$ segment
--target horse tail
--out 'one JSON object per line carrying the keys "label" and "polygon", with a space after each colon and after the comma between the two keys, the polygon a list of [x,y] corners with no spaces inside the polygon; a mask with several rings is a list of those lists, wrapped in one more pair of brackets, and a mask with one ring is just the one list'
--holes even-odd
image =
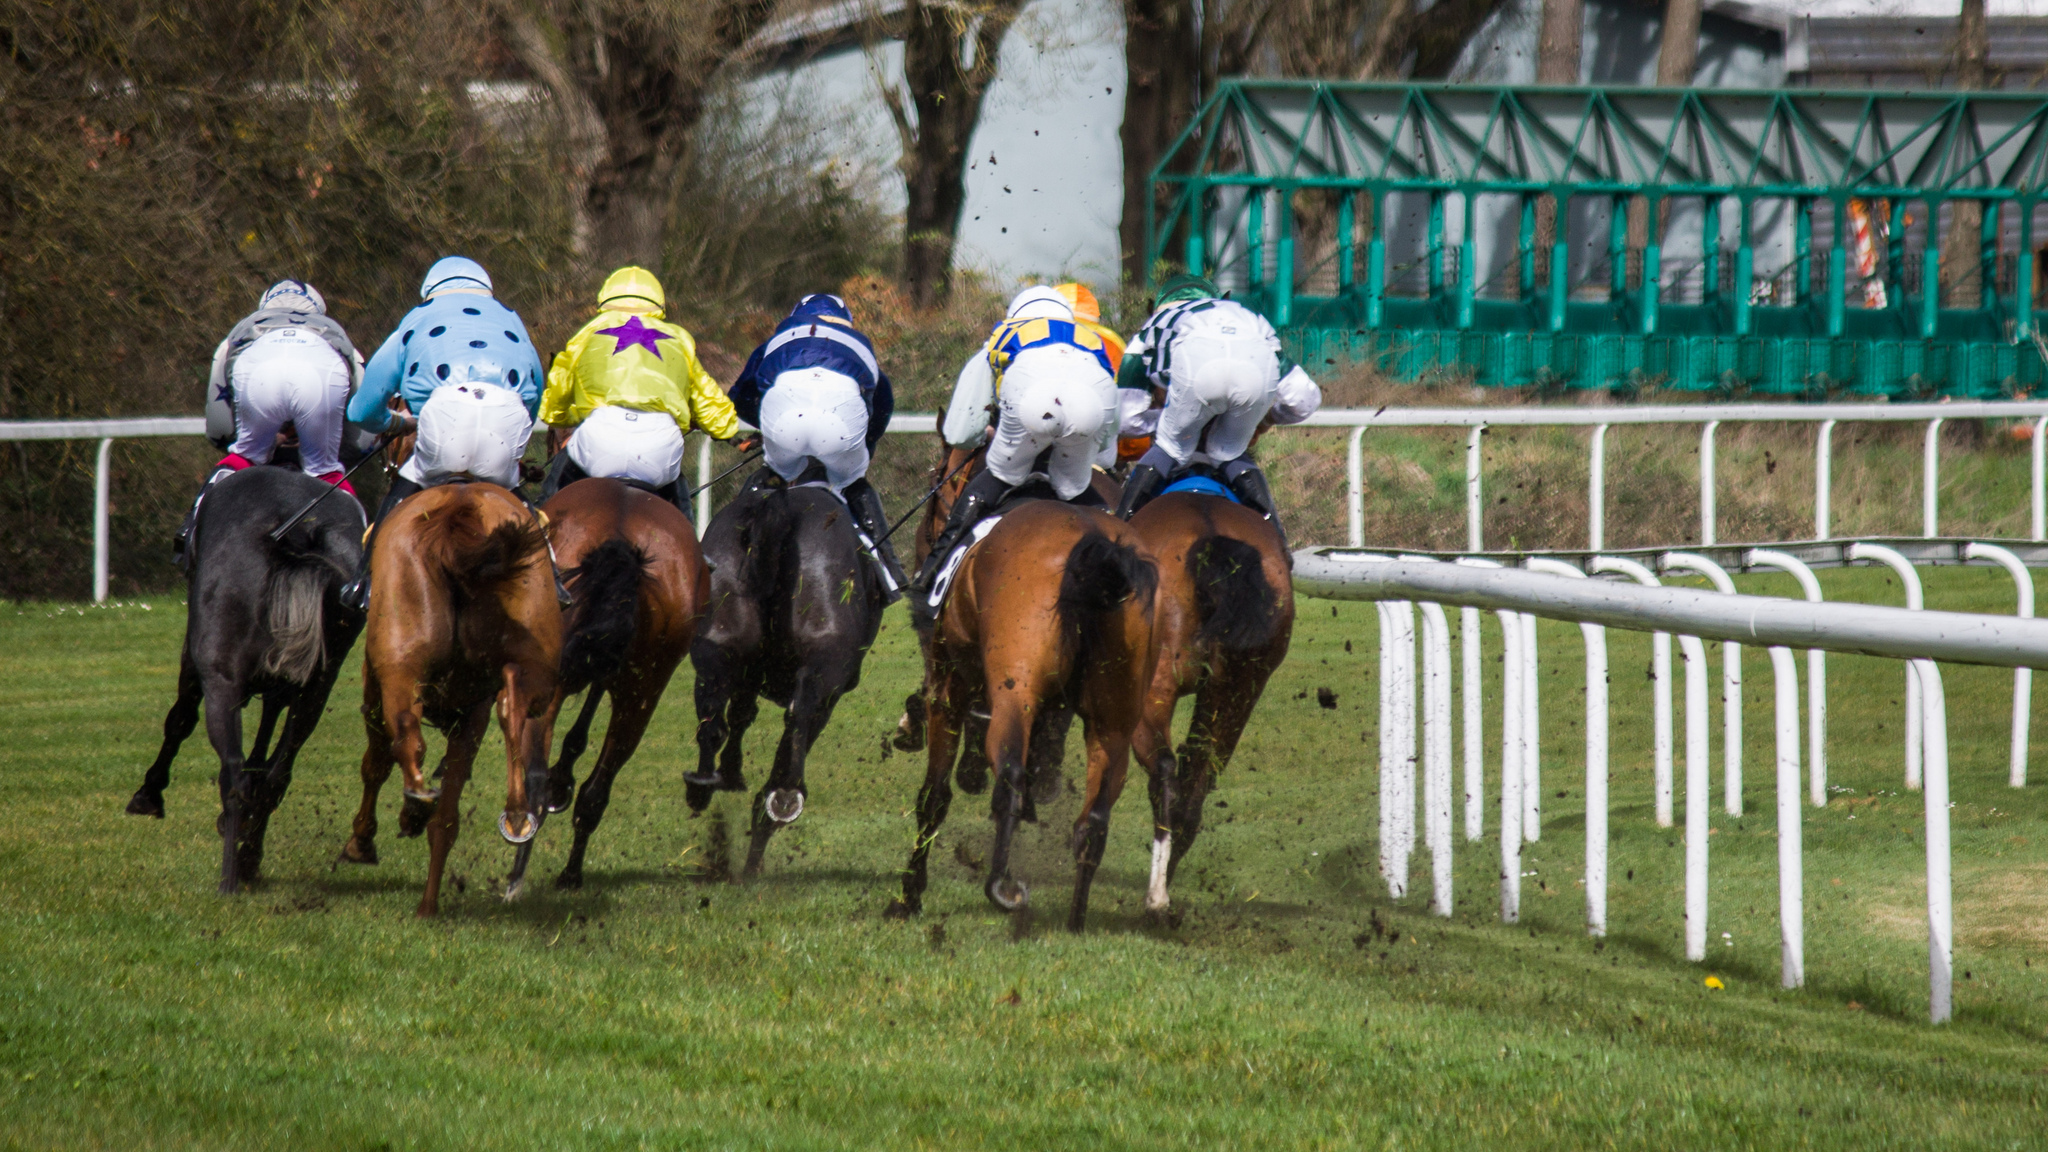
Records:
{"label": "horse tail", "polygon": [[296,525],[273,545],[271,570],[266,582],[264,610],[271,641],[261,660],[262,672],[300,686],[309,683],[326,661],[326,608],[328,588],[346,576],[325,549],[327,526],[309,519]]}
{"label": "horse tail", "polygon": [[1197,541],[1187,554],[1187,566],[1194,592],[1198,638],[1233,653],[1257,651],[1272,643],[1280,621],[1278,596],[1264,573],[1264,556],[1252,543],[1217,534]]}
{"label": "horse tail", "polygon": [[1113,540],[1098,531],[1088,531],[1069,552],[1056,603],[1060,620],[1076,641],[1076,669],[1085,666],[1094,638],[1101,634],[1103,619],[1134,596],[1149,602],[1157,590],[1157,569],[1149,559],[1127,544]]}
{"label": "horse tail", "polygon": [[637,631],[640,589],[649,559],[641,549],[625,539],[610,539],[590,551],[574,574],[580,611],[576,624],[565,640],[561,658],[562,679],[566,685],[584,686],[610,679],[623,665]]}
{"label": "horse tail", "polygon": [[462,591],[473,596],[487,594],[516,575],[537,556],[547,556],[546,527],[536,518],[509,519],[485,529],[481,507],[475,500],[462,500],[427,522],[420,533],[424,556],[437,557],[443,569]]}

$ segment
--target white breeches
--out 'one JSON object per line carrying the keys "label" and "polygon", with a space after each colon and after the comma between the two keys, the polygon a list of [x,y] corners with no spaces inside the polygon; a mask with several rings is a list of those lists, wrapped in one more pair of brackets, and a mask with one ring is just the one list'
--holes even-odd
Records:
{"label": "white breeches", "polygon": [[1030,478],[1037,456],[1051,450],[1044,473],[1059,498],[1070,501],[1090,485],[1091,469],[1105,451],[1114,459],[1117,400],[1113,381],[1092,357],[1076,348],[1053,344],[1027,350],[1015,359],[1003,376],[999,392],[997,428],[987,453],[987,468],[1007,484],[1018,485]]}
{"label": "white breeches", "polygon": [[270,460],[277,435],[287,421],[296,427],[303,471],[316,477],[340,470],[339,453],[349,389],[349,368],[329,344],[316,333],[288,327],[265,334],[237,355],[232,367],[237,437],[230,451],[260,465]]}
{"label": "white breeches", "polygon": [[658,488],[677,480],[681,472],[685,448],[684,433],[669,414],[608,405],[599,407],[577,427],[566,448],[572,462],[589,477],[633,480]]}
{"label": "white breeches", "polygon": [[815,458],[825,468],[828,486],[836,493],[864,475],[871,461],[865,438],[870,417],[857,383],[848,376],[815,366],[782,373],[762,395],[759,414],[765,460],[784,481],[795,481]]}
{"label": "white breeches", "polygon": [[[1172,346],[1172,378],[1164,408],[1158,422],[1156,443],[1178,463],[1186,464],[1199,448],[1214,462],[1226,462],[1243,455],[1275,398],[1278,384],[1278,363],[1267,341],[1201,332],[1180,335]],[[1206,428],[1207,445],[1201,443]]]}
{"label": "white breeches", "polygon": [[433,392],[418,416],[419,428],[414,451],[399,473],[424,487],[465,476],[511,488],[520,480],[520,465],[531,434],[532,420],[519,393],[496,385],[474,382],[442,386]]}

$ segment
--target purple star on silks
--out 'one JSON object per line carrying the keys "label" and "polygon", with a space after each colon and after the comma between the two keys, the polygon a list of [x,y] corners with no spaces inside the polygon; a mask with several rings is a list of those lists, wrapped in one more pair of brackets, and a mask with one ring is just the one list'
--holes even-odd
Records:
{"label": "purple star on silks", "polygon": [[661,355],[656,341],[675,338],[645,325],[638,316],[633,316],[622,326],[598,330],[598,334],[614,337],[616,341],[614,356],[623,353],[628,347],[639,345],[660,359]]}

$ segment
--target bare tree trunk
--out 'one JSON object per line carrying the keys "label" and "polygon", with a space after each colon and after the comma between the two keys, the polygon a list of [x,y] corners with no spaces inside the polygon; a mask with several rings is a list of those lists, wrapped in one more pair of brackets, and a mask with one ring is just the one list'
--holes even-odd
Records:
{"label": "bare tree trunk", "polygon": [[886,86],[882,92],[901,140],[906,193],[903,278],[914,306],[928,307],[943,301],[950,292],[952,263],[962,207],[967,156],[987,89],[997,74],[1001,44],[1022,5],[1022,0],[998,0],[971,13],[956,5],[916,1],[904,16],[903,82],[910,92],[908,108],[903,93]]}
{"label": "bare tree trunk", "polygon": [[1656,77],[1658,86],[1673,87],[1686,87],[1692,84],[1697,61],[1702,5],[1700,0],[1667,0]]}
{"label": "bare tree trunk", "polygon": [[1583,21],[1582,0],[1542,0],[1536,81],[1540,84],[1574,85],[1580,82]]}
{"label": "bare tree trunk", "polygon": [[712,0],[686,36],[677,36],[661,14],[557,0],[501,0],[500,8],[513,52],[550,93],[561,123],[569,159],[573,250],[594,271],[630,263],[660,268],[674,177],[720,66],[738,53],[775,6],[773,0]]}
{"label": "bare tree trunk", "polygon": [[[1983,204],[1974,200],[1951,200],[1951,224],[1943,244],[1939,266],[1940,288],[1944,288],[1945,303],[1952,308],[1973,308],[1981,306],[1981,231],[1983,224]],[[1986,88],[1990,80],[1988,64],[1988,30],[1985,0],[1962,0],[1957,30],[1956,58],[1957,70],[1956,87],[1966,90]]]}
{"label": "bare tree trunk", "polygon": [[1200,65],[1192,4],[1185,0],[1127,0],[1125,108],[1120,133],[1123,161],[1123,203],[1119,235],[1124,281],[1137,285],[1146,279],[1147,210],[1153,194],[1149,176],[1196,111],[1195,83]]}

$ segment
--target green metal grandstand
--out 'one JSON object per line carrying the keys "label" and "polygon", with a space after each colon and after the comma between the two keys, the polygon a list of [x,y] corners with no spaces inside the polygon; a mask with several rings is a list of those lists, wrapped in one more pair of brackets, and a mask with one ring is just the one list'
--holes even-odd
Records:
{"label": "green metal grandstand", "polygon": [[2048,378],[2048,347],[2038,335],[2034,211],[2048,188],[2048,95],[2029,93],[1749,91],[1325,83],[1225,80],[1156,171],[1148,256],[1154,279],[1179,268],[1202,269],[1269,317],[1305,364],[1372,359],[1398,378],[1468,373],[1480,384],[1619,389],[1648,386],[1820,396],[1844,392],[1905,397],[2025,395]]}

